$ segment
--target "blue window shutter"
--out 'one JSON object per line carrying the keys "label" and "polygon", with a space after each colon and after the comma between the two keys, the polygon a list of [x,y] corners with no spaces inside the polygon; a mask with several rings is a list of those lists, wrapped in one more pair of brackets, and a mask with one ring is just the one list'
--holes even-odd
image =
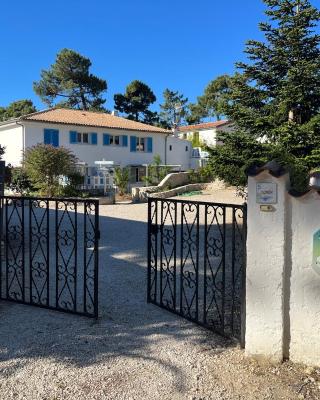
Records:
{"label": "blue window shutter", "polygon": [[147,140],[147,152],[152,153],[153,149],[153,141],[152,137],[148,137]]}
{"label": "blue window shutter", "polygon": [[136,152],[137,140],[138,139],[134,136],[130,136],[130,151],[132,152]]}
{"label": "blue window shutter", "polygon": [[110,135],[108,134],[103,134],[103,145],[109,145],[110,143]]}
{"label": "blue window shutter", "polygon": [[59,147],[59,131],[57,130],[52,130],[51,135],[51,141],[53,146],[55,147]]}
{"label": "blue window shutter", "polygon": [[44,144],[51,144],[51,129],[44,129]]}
{"label": "blue window shutter", "polygon": [[77,143],[77,132],[75,131],[70,131],[69,134],[70,143]]}
{"label": "blue window shutter", "polygon": [[96,145],[97,143],[97,133],[91,133],[91,144]]}
{"label": "blue window shutter", "polygon": [[128,145],[128,136],[124,135],[122,137],[122,145],[123,147],[127,147]]}

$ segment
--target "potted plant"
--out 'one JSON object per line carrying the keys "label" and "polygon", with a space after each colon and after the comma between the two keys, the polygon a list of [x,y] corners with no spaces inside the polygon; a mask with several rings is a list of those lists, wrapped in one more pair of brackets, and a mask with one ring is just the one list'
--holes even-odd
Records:
{"label": "potted plant", "polygon": [[313,169],[312,169],[309,174],[309,186],[316,189],[320,189],[320,167],[318,167]]}

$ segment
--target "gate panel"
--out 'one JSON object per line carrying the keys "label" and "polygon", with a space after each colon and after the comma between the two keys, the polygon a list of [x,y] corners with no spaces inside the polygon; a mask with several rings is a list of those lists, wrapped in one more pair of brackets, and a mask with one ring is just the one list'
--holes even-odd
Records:
{"label": "gate panel", "polygon": [[244,312],[243,298],[245,270],[246,214],[246,207],[242,205],[212,203],[166,199],[149,198],[148,208],[149,222],[148,247],[148,301],[164,308],[225,336],[241,339],[243,332],[242,316]]}
{"label": "gate panel", "polygon": [[13,197],[5,196],[0,198],[1,204],[1,225],[2,229],[1,244],[0,293],[1,299],[94,317],[98,317],[98,251],[99,229],[98,200],[92,200],[47,198]]}

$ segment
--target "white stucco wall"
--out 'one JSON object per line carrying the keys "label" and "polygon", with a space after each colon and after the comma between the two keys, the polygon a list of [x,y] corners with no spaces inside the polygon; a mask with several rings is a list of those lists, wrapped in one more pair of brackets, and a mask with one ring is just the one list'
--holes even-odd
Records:
{"label": "white stucco wall", "polygon": [[212,147],[216,146],[216,141],[217,129],[215,128],[210,128],[212,129],[203,130],[188,132],[180,133],[178,137],[183,138],[186,134],[189,141],[192,141],[194,133],[199,133],[199,140],[209,146],[213,146]]}
{"label": "white stucco wall", "polygon": [[[187,170],[190,166],[191,143],[169,135],[167,139],[165,134],[101,128],[97,128],[67,125],[24,122],[25,128],[25,149],[39,143],[43,143],[44,137],[43,133],[45,128],[59,130],[59,146],[63,146],[72,150],[79,160],[86,162],[89,166],[93,166],[95,161],[104,159],[109,161],[113,161],[122,166],[138,164],[148,164],[152,163],[154,156],[159,154],[163,163],[165,162],[165,147],[167,144],[167,164],[178,164],[182,165],[182,169]],[[17,160],[17,153],[21,153],[22,145],[22,127],[18,127],[9,129],[3,129],[2,134],[3,141],[10,144],[10,157],[8,153],[8,160],[13,158]],[[130,152],[130,136],[142,137],[144,138],[153,137],[153,149],[152,153],[144,152]],[[98,145],[86,144],[70,144],[69,131],[75,131],[85,133],[97,132],[98,136]],[[107,146],[103,145],[103,133],[107,133],[111,135],[128,135],[128,147],[116,146]],[[21,129],[21,143],[16,141],[17,134],[12,134],[12,129]],[[185,150],[188,145],[188,151]],[[170,152],[170,144],[172,149]]]}
{"label": "white stucco wall", "polygon": [[212,147],[216,146],[216,142],[217,130],[215,127],[214,129],[204,130],[199,131],[199,137],[200,141],[205,143],[207,145]]}
{"label": "white stucco wall", "polygon": [[22,159],[23,143],[23,127],[15,124],[0,125],[0,145],[5,147],[5,153],[3,159],[6,163],[11,165],[16,166],[20,165]]}
{"label": "white stucco wall", "polygon": [[312,257],[313,237],[314,233],[320,229],[320,195],[313,191],[300,198],[290,198],[292,210],[292,264],[290,302],[290,339],[289,354],[292,361],[320,366],[320,275],[313,270],[312,265]]}
{"label": "white stucco wall", "polygon": [[167,164],[174,165],[181,165],[182,170],[186,171],[191,168],[191,163],[192,145],[190,141],[177,138],[178,137],[170,136],[167,139]]}
{"label": "white stucco wall", "polygon": [[[245,346],[247,355],[267,359],[272,362],[280,362],[283,358],[284,291],[285,251],[285,234],[284,230],[287,192],[286,187],[288,176],[277,179],[265,172],[254,178],[248,178],[248,216],[247,249],[246,296],[246,329]],[[278,186],[278,202],[274,206],[274,212],[262,212],[256,200],[256,186],[257,182],[275,182]]]}
{"label": "white stucco wall", "polygon": [[204,129],[196,130],[188,132],[183,132],[178,135],[182,138],[186,133],[188,140],[192,140],[194,133],[199,133],[199,137],[200,141],[204,143],[210,147],[214,147],[218,144],[223,144],[217,140],[217,135],[221,132],[230,132],[234,129],[232,124],[228,124],[220,127],[216,127],[208,129]]}
{"label": "white stucco wall", "polygon": [[[265,172],[254,178],[249,178],[248,185],[248,217],[246,299],[246,355],[266,358],[273,362],[281,362],[284,358],[288,358],[292,361],[320,367],[320,268],[317,273],[313,266],[313,235],[320,230],[320,197],[317,192],[311,191],[304,196],[297,198],[292,197],[287,191],[289,179],[287,175],[278,179]],[[273,182],[277,184],[278,194],[278,203],[273,205],[275,211],[267,212],[262,212],[256,201],[256,186],[257,182]]]}

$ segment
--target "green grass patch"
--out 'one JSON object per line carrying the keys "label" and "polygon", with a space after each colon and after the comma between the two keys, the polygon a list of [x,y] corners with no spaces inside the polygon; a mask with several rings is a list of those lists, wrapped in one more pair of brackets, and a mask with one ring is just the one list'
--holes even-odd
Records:
{"label": "green grass patch", "polygon": [[183,193],[176,195],[178,196],[182,196],[189,197],[197,195],[201,195],[203,194],[202,191],[193,191],[189,192]]}

